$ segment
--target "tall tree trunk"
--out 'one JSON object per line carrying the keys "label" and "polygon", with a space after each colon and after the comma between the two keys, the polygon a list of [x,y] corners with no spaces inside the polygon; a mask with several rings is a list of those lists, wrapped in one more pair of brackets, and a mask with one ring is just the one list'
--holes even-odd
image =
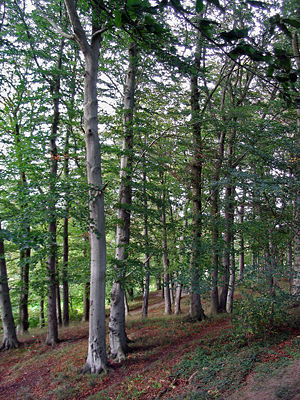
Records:
{"label": "tall tree trunk", "polygon": [[[29,275],[31,248],[25,248],[20,251],[20,288],[19,311],[19,324],[18,328],[21,333],[27,332],[29,327],[28,303],[29,287]],[[27,190],[27,182],[26,175],[24,169],[24,162],[21,144],[20,131],[20,127],[19,123],[17,119],[17,113],[18,112],[14,111],[14,118],[15,116],[14,126],[16,146],[15,149],[18,161],[20,172],[20,185],[22,191]],[[21,203],[20,208],[20,212],[25,220],[23,221],[24,227],[25,235],[29,236],[30,232],[30,225],[28,219],[24,216],[26,216],[26,210],[27,204]]]}
{"label": "tall tree trunk", "polygon": [[191,169],[192,204],[192,214],[193,218],[192,225],[192,231],[193,233],[190,266],[191,283],[190,288],[190,306],[189,313],[191,317],[201,321],[205,317],[201,302],[199,279],[200,279],[201,246],[202,236],[202,175],[203,153],[203,149],[201,133],[200,110],[199,102],[200,98],[198,83],[198,76],[200,68],[200,36],[198,36],[196,51],[194,59],[195,73],[191,74],[190,84],[191,88],[191,96],[190,100],[191,108],[191,116],[193,139],[193,157]]}
{"label": "tall tree trunk", "polygon": [[[28,331],[29,325],[28,303],[29,287],[29,269],[30,265],[29,261],[31,252],[31,248],[29,248],[20,251],[20,259],[21,269],[20,273],[21,279],[21,288],[19,306],[19,324],[20,332],[24,333]],[[30,229],[28,226],[28,232]]]}
{"label": "tall tree trunk", "polygon": [[235,189],[233,185],[230,185],[230,189],[228,192],[228,202],[229,200],[228,209],[228,215],[224,215],[230,219],[226,222],[227,228],[230,234],[230,243],[228,243],[229,247],[229,276],[227,296],[226,303],[226,313],[232,313],[233,305],[233,299],[235,284],[235,273],[236,275],[235,266],[235,260],[234,237],[234,199]]}
{"label": "tall tree trunk", "polygon": [[102,39],[102,33],[101,26],[96,25],[97,18],[93,9],[93,20],[91,44],[89,44],[76,10],[76,6],[73,0],[64,0],[66,5],[67,10],[74,32],[75,38],[79,45],[83,53],[85,62],[84,85],[84,124],[86,151],[87,178],[90,189],[89,193],[90,197],[89,208],[91,221],[93,221],[89,228],[89,232],[91,249],[91,268],[90,301],[89,335],[88,352],[86,363],[82,372],[99,373],[107,368],[105,316],[105,285],[106,263],[106,248],[104,202],[104,188],[102,182],[100,146],[98,132],[98,123],[97,80],[99,61],[100,47]]}
{"label": "tall tree trunk", "polygon": [[59,71],[50,86],[53,104],[53,116],[50,140],[50,151],[51,155],[50,166],[50,180],[49,191],[50,195],[48,231],[49,236],[47,265],[48,291],[48,306],[47,311],[48,323],[48,327],[46,340],[46,344],[52,345],[58,342],[58,336],[57,315],[56,311],[57,303],[57,298],[56,265],[56,254],[57,250],[56,235],[57,231],[56,210],[56,184],[58,164],[58,157],[56,141],[58,135],[59,119],[60,114],[59,107],[60,81],[60,77],[62,66],[62,56],[64,44],[64,40],[61,40],[58,56],[57,65],[57,70]]}
{"label": "tall tree trunk", "polygon": [[132,179],[132,168],[133,130],[133,115],[137,66],[137,47],[135,43],[132,43],[129,48],[129,64],[124,91],[124,107],[123,126],[124,132],[120,170],[119,207],[117,214],[118,218],[116,233],[116,247],[115,256],[117,263],[115,266],[116,277],[112,287],[109,326],[109,339],[111,355],[120,362],[125,356],[128,351],[127,339],[125,329],[124,289],[121,285],[126,273],[125,263],[128,256],[128,248],[130,237],[130,223],[132,195],[132,189],[131,185]]}
{"label": "tall tree trunk", "polygon": [[0,301],[2,321],[3,335],[2,344],[0,350],[5,350],[18,347],[18,343],[12,310],[9,291],[7,271],[6,264],[5,255],[4,242],[2,234],[1,221],[0,222]]}
{"label": "tall tree trunk", "polygon": [[71,81],[71,93],[70,104],[68,108],[68,124],[66,132],[64,155],[64,176],[66,183],[65,213],[63,224],[63,259],[62,274],[63,296],[63,325],[68,327],[70,318],[69,315],[69,288],[68,275],[69,253],[69,201],[70,190],[69,183],[69,138],[73,131],[73,118],[75,103],[76,78],[76,73],[78,54],[78,49],[76,49],[74,53],[74,64]]}
{"label": "tall tree trunk", "polygon": [[[219,310],[231,313],[232,309],[234,287],[235,281],[235,271],[234,248],[234,207],[235,187],[230,183],[226,186],[225,195],[225,232],[224,239],[225,237],[224,259],[222,281],[221,294],[220,292]],[[234,151],[234,142],[236,134],[235,128],[233,129],[230,135],[228,145],[228,174],[227,178],[231,181],[231,175],[234,171],[233,161]],[[231,279],[232,286],[229,285],[229,280]],[[227,307],[227,302],[229,300],[230,303]]]}
{"label": "tall tree trunk", "polygon": [[[68,229],[68,216],[64,216],[63,227],[63,259],[62,274],[63,296],[63,325],[68,327],[69,323],[69,294],[68,273],[68,263],[69,249],[69,245],[68,240],[69,242],[68,234],[69,236]],[[65,211],[68,213],[68,210]]]}
{"label": "tall tree trunk", "polygon": [[245,247],[243,230],[244,216],[244,211],[245,205],[244,207],[245,196],[243,195],[242,203],[240,207],[239,214],[240,225],[239,242],[240,249],[239,250],[239,280],[242,280],[244,276],[245,262]]}
{"label": "tall tree trunk", "polygon": [[[300,190],[299,186],[300,178],[300,116],[300,108],[297,108],[297,126],[295,136],[295,145],[296,149],[294,174],[296,183],[295,204],[294,223],[294,258],[293,271],[291,283],[291,293],[294,299],[295,304],[300,304]],[[300,56],[298,36],[296,31],[293,36],[293,51],[296,61],[298,69],[300,70]]]}
{"label": "tall tree trunk", "polygon": [[[70,128],[68,128],[66,134],[64,156],[64,175],[66,183],[66,195],[65,204],[66,202],[65,215],[63,221],[63,256],[62,275],[63,297],[63,325],[68,327],[69,323],[69,291],[68,274],[69,252],[69,181],[68,183],[69,175],[69,142]],[[73,91],[72,102],[75,95]],[[75,91],[75,84],[73,81],[73,86]]]}
{"label": "tall tree trunk", "polygon": [[167,239],[166,216],[166,206],[165,181],[164,174],[160,171],[160,175],[162,187],[162,199],[161,214],[162,236],[162,251],[163,273],[163,287],[164,297],[165,309],[164,314],[168,315],[172,313],[171,305],[170,286],[169,264],[168,249]]}
{"label": "tall tree trunk", "polygon": [[62,317],[61,302],[60,287],[59,276],[57,272],[56,292],[57,300],[57,317],[58,323],[61,328],[62,325]]}
{"label": "tall tree trunk", "polygon": [[223,164],[225,135],[225,131],[222,131],[219,138],[219,143],[218,150],[216,154],[216,159],[214,168],[213,179],[213,187],[211,195],[211,206],[212,228],[212,266],[211,277],[212,281],[211,294],[211,313],[214,314],[220,311],[218,288],[218,279],[220,260],[220,255],[219,218],[219,184],[222,162]]}
{"label": "tall tree trunk", "polygon": [[143,162],[143,176],[142,180],[143,188],[143,207],[144,205],[143,216],[144,227],[143,234],[144,238],[145,254],[146,259],[144,264],[145,266],[145,280],[143,297],[142,316],[145,319],[148,315],[149,294],[150,278],[150,264],[149,243],[148,220],[148,207],[147,196],[146,183],[147,179],[146,172],[146,165],[145,154],[144,151],[142,156]]}

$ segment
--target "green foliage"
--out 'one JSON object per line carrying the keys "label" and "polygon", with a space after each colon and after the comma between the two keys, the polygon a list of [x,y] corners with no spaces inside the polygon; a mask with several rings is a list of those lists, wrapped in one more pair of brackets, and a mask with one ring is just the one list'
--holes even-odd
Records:
{"label": "green foliage", "polygon": [[246,280],[245,287],[240,289],[241,294],[241,298],[235,301],[233,316],[233,322],[236,334],[242,338],[260,337],[264,338],[276,332],[281,328],[293,323],[293,319],[289,312],[290,296],[286,289],[282,290],[278,285],[270,287],[270,283],[266,277],[269,276],[268,271],[256,273],[256,280]]}

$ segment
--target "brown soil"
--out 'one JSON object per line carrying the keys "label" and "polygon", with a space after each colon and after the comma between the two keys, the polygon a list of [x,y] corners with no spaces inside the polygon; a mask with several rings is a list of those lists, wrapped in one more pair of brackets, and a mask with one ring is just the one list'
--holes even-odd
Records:
{"label": "brown soil", "polygon": [[[0,354],[0,399],[7,400],[31,399],[36,400],[73,400],[86,399],[98,393],[94,399],[130,400],[148,400],[174,398],[179,394],[183,400],[190,389],[190,384],[193,377],[186,379],[172,375],[172,370],[180,361],[182,357],[192,351],[198,344],[200,339],[216,337],[231,327],[230,319],[226,316],[216,320],[208,320],[197,324],[181,317],[166,317],[157,321],[157,317],[163,316],[163,304],[159,294],[152,294],[152,304],[149,310],[149,322],[142,322],[138,310],[132,311],[128,319],[128,337],[134,341],[130,346],[131,350],[125,362],[121,363],[110,363],[108,374],[99,376],[78,374],[85,361],[87,349],[88,327],[87,323],[79,323],[69,328],[62,329],[60,333],[61,343],[51,348],[44,344],[45,334],[38,334],[21,338],[21,348]],[[299,381],[300,363],[296,360],[293,364],[283,369],[277,377],[271,377],[267,383],[263,381],[259,387],[257,377],[251,373],[246,380],[243,390],[221,399],[239,400],[300,399],[300,386]],[[286,355],[285,348],[288,343],[282,343],[276,353],[280,356]],[[274,393],[285,396],[285,392],[294,397],[275,397]],[[187,310],[186,304],[183,311]]]}

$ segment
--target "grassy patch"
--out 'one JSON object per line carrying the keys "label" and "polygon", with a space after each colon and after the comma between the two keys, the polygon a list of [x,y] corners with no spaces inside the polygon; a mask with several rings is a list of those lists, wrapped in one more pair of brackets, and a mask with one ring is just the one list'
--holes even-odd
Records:
{"label": "grassy patch", "polygon": [[[274,351],[270,348],[276,344],[285,339],[285,335],[269,338],[269,340],[255,342],[244,347],[230,334],[220,336],[217,340],[207,338],[200,341],[200,345],[193,352],[188,354],[174,369],[174,376],[182,377],[188,380],[189,384],[189,393],[185,393],[183,398],[180,396],[176,399],[221,399],[228,390],[229,386],[231,393],[244,383],[248,374],[252,371],[259,373],[262,378],[277,370],[286,366],[291,360],[287,357],[281,357],[275,361],[260,363],[261,357]],[[295,347],[291,346],[295,355]],[[282,393],[284,392],[284,388],[282,388]]]}

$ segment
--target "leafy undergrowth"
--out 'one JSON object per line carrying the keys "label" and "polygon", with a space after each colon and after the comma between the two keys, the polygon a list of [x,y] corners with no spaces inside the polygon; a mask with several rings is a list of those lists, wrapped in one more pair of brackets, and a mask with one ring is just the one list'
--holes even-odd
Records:
{"label": "leafy undergrowth", "polygon": [[[247,341],[235,338],[229,316],[223,315],[198,323],[189,320],[184,313],[181,317],[163,316],[163,305],[158,294],[152,294],[151,306],[148,320],[142,320],[137,310],[128,317],[127,330],[129,338],[133,340],[127,360],[121,364],[111,362],[108,375],[83,375],[78,373],[86,358],[88,328],[87,323],[77,323],[60,331],[61,342],[52,349],[44,344],[45,332],[37,331],[21,338],[21,348],[0,354],[0,399],[29,399],[36,400],[59,399],[63,400],[74,399],[102,400],[159,399],[261,399],[268,400],[267,396],[259,397],[255,391],[252,398],[250,387],[259,383],[263,386],[270,378],[276,381],[271,399],[298,399],[297,383],[279,380],[289,368],[299,367],[300,345],[300,330],[294,329],[286,330],[265,340]],[[184,299],[183,310],[187,312],[187,299]]]}

